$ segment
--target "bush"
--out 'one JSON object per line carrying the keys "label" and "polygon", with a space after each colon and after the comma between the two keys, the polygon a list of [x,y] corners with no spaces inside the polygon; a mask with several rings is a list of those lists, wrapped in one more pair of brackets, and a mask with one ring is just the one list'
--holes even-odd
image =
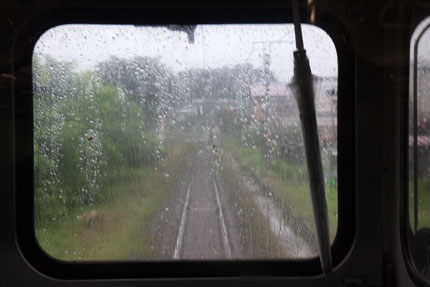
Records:
{"label": "bush", "polygon": [[133,170],[153,164],[164,156],[154,128],[148,128],[145,124],[145,117],[143,108],[120,89],[111,85],[103,84],[91,73],[75,73],[69,70],[65,71],[63,66],[51,59],[49,68],[36,62],[35,87],[45,87],[35,89],[34,105],[35,125],[34,143],[35,155],[35,207],[37,224],[49,224],[59,220],[76,209],[89,207],[104,200],[116,182],[125,181],[134,175]]}

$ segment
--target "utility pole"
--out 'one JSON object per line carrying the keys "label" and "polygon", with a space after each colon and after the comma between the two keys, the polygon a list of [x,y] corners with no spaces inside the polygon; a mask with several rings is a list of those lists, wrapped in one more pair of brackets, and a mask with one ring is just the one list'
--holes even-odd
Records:
{"label": "utility pole", "polygon": [[260,130],[262,133],[262,151],[264,158],[266,167],[269,167],[269,147],[268,142],[270,134],[269,131],[269,120],[270,113],[269,106],[271,94],[271,86],[270,82],[271,80],[270,73],[271,57],[272,45],[277,44],[290,43],[287,41],[276,40],[272,41],[253,41],[253,51],[255,45],[262,45],[263,70],[264,76],[263,75],[265,92],[260,101],[262,112],[262,119],[260,122]]}
{"label": "utility pole", "polygon": [[265,52],[264,50],[263,57],[264,76],[265,80],[265,96],[263,97],[262,104],[263,120],[262,118],[263,142],[262,148],[266,167],[267,169],[269,166],[269,159],[268,150],[269,150],[266,136],[269,137],[268,117],[269,113],[268,112],[268,106],[270,94],[270,58],[270,54]]}

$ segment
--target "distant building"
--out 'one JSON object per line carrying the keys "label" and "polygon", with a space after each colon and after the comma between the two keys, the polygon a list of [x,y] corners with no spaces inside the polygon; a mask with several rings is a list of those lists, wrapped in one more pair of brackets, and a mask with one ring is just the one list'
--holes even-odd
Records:
{"label": "distant building", "polygon": [[[300,130],[300,117],[296,99],[287,83],[273,83],[267,87],[261,84],[250,86],[251,120],[257,121],[265,125],[274,127],[279,131],[289,127],[296,127]],[[315,99],[315,103],[316,113],[320,143],[322,148],[322,159],[326,167],[326,177],[331,178],[336,177],[337,171],[337,77],[323,77],[318,79],[316,86]],[[288,153],[288,150],[293,150],[294,143],[282,141],[284,139],[270,138],[275,150]],[[264,135],[268,138],[271,137],[270,132]]]}
{"label": "distant building", "polygon": [[266,86],[262,85],[252,85],[250,88],[250,93],[252,104],[252,111],[255,118],[259,121],[265,121],[269,117],[275,116],[275,117],[287,120],[287,117],[292,116],[297,116],[298,114],[297,108],[295,105],[295,101],[292,96],[288,89],[286,84],[272,84],[266,90]]}
{"label": "distant building", "polygon": [[[259,84],[250,86],[250,96],[252,104],[252,117],[259,121],[268,121],[275,120],[284,126],[295,125],[300,121],[299,113],[296,101],[287,83],[277,83],[267,86]],[[316,114],[319,127],[337,127],[337,77],[321,77],[316,89],[315,102]]]}

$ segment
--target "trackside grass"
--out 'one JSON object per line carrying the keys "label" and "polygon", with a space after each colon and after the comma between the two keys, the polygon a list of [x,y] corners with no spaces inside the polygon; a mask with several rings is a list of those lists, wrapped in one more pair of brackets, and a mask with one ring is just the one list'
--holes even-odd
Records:
{"label": "trackside grass", "polygon": [[187,146],[172,148],[168,155],[156,168],[152,167],[143,168],[133,171],[136,175],[129,182],[113,186],[111,196],[90,208],[80,209],[68,215],[62,222],[42,227],[36,228],[36,237],[42,249],[49,255],[56,259],[68,261],[117,260],[135,260],[151,257],[151,250],[149,246],[149,241],[145,237],[145,229],[148,220],[160,207],[162,200],[175,185],[174,179],[166,175],[173,174],[178,174],[182,172],[181,165],[190,150]]}
{"label": "trackside grass", "polygon": [[[264,191],[271,192],[280,200],[284,206],[288,207],[296,221],[306,224],[312,230],[314,230],[314,221],[312,207],[308,182],[306,166],[293,166],[284,161],[277,159],[270,160],[269,167],[266,167],[265,161],[262,153],[258,149],[254,149],[250,147],[245,147],[235,138],[227,136],[223,138],[222,145],[223,149],[234,157],[239,166],[241,173],[253,179]],[[325,189],[327,202],[329,221],[330,237],[333,242],[337,229],[337,180],[326,181]]]}

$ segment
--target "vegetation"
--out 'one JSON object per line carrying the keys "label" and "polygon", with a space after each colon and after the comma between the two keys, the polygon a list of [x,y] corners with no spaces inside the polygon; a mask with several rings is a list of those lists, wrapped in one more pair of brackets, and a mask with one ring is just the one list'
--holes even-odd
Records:
{"label": "vegetation", "polygon": [[[430,228],[430,180],[421,175],[418,180],[418,229],[423,228]],[[413,196],[414,194],[413,181],[409,185],[409,210],[410,220],[412,231],[414,227],[414,200]]]}
{"label": "vegetation", "polygon": [[[129,59],[111,58],[99,64],[94,71],[78,71],[73,63],[60,62],[48,57],[42,58],[34,54],[34,107],[35,229],[38,240],[43,249],[55,258],[69,260],[137,259],[151,258],[151,250],[145,237],[144,229],[149,220],[159,209],[163,199],[181,179],[183,171],[181,164],[190,151],[187,142],[207,136],[210,144],[215,146],[220,143],[225,151],[233,155],[242,173],[255,180],[263,190],[271,193],[287,207],[298,222],[302,222],[313,230],[313,217],[300,129],[284,127],[275,119],[262,123],[251,117],[254,103],[250,96],[249,87],[262,79],[277,82],[272,73],[253,68],[250,64],[208,70],[192,69],[175,74],[163,65],[158,58],[140,57]],[[326,186],[331,236],[335,236],[337,221],[337,179],[327,178]],[[251,241],[258,245],[268,245],[267,240],[261,241],[254,229]],[[186,105],[196,100],[205,102],[195,110]],[[227,179],[229,186],[234,186],[234,176]],[[201,129],[192,128],[197,124],[201,125]],[[220,102],[225,103],[223,107],[217,106]]]}
{"label": "vegetation", "polygon": [[35,156],[35,206],[36,226],[52,225],[78,209],[83,210],[112,196],[114,186],[136,176],[135,171],[151,165],[164,155],[154,129],[146,128],[143,108],[119,88],[102,82],[98,76],[87,72],[79,73],[71,71],[71,64],[59,63],[48,57],[42,65],[37,55],[34,60],[35,76],[34,80],[35,90],[34,104],[35,126],[34,140]]}
{"label": "vegetation", "polygon": [[[314,230],[314,221],[304,149],[300,127],[296,125],[282,126],[275,120],[263,122],[254,120],[234,120],[239,116],[237,112],[219,111],[218,116],[221,128],[222,138],[221,144],[224,150],[235,158],[241,173],[253,179],[263,191],[271,192],[288,210],[298,223],[306,225],[309,230]],[[334,158],[330,154],[334,143],[324,144],[322,151],[323,161],[325,177],[325,188],[328,212],[330,237],[333,241],[337,230],[338,203],[337,198],[337,177],[336,173],[337,163],[333,163]]]}
{"label": "vegetation", "polygon": [[[136,234],[141,232],[143,219],[150,216],[157,209],[157,204],[168,189],[168,185],[163,185],[161,169],[155,173],[153,169],[161,159],[166,157],[165,150],[158,137],[155,125],[157,115],[147,112],[152,109],[159,110],[157,103],[152,102],[147,107],[142,101],[123,81],[131,79],[126,75],[115,82],[105,74],[94,72],[76,72],[72,63],[61,63],[49,57],[41,58],[35,54],[34,61],[34,130],[35,168],[35,222],[36,234],[40,244],[49,254],[59,259],[71,260],[80,259],[107,259],[130,258],[131,251],[144,254],[146,248],[141,239],[131,244],[123,244],[133,238],[140,238]],[[137,58],[136,62],[152,63],[152,68],[164,71],[158,60],[150,58]],[[145,92],[159,95],[163,92],[161,86],[152,88]],[[153,72],[147,69],[140,74],[149,76]],[[160,185],[154,186],[154,181],[158,177]],[[167,73],[159,79],[170,79]],[[161,95],[156,99],[165,99]]]}
{"label": "vegetation", "polygon": [[151,251],[150,240],[145,232],[150,219],[159,209],[162,201],[177,183],[174,178],[170,179],[164,174],[176,174],[179,179],[182,175],[183,170],[181,165],[190,151],[188,146],[176,146],[162,164],[158,165],[157,171],[153,168],[142,168],[135,171],[137,180],[132,180],[126,184],[118,184],[112,188],[112,195],[116,200],[108,200],[97,203],[93,207],[77,211],[65,218],[60,225],[46,225],[35,230],[39,243],[46,252],[51,256],[58,259],[73,261],[78,260],[116,260],[121,259],[134,260],[146,258],[151,258]]}
{"label": "vegetation", "polygon": [[[225,150],[233,155],[237,163],[242,174],[246,175],[253,179],[262,188],[270,192],[281,201],[283,205],[287,207],[296,221],[307,226],[310,230],[314,230],[314,221],[309,189],[306,166],[302,165],[295,165],[279,158],[272,158],[268,167],[260,146],[255,146],[245,147],[237,138],[229,136],[223,139],[222,145]],[[326,187],[325,187],[329,219],[329,226],[331,239],[333,241],[337,230],[337,181],[335,178],[326,181]]]}
{"label": "vegetation", "polygon": [[[161,63],[159,58],[137,57],[130,59],[111,58],[101,63],[92,71],[79,71],[73,63],[59,62],[47,56],[41,57],[36,53],[33,60],[34,84],[34,112],[35,224],[36,235],[43,249],[58,259],[73,260],[113,259],[145,257],[150,252],[144,242],[143,224],[159,207],[160,201],[172,186],[163,183],[166,162],[172,167],[184,157],[175,150],[187,141],[178,129],[170,129],[176,139],[164,141],[167,120],[176,106],[200,98],[230,98],[235,91],[242,91],[246,96],[250,84],[262,75],[262,70],[253,69],[251,65],[238,65],[232,68],[215,69],[207,72],[197,69],[175,75]],[[181,169],[177,166],[171,173],[181,175]]]}

